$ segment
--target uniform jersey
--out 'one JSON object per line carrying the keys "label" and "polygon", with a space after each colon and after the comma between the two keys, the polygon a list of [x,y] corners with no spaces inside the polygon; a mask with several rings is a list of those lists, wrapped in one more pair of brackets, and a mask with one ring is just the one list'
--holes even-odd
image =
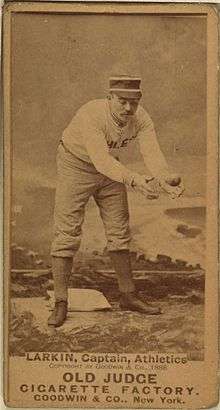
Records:
{"label": "uniform jersey", "polygon": [[124,126],[118,124],[111,112],[108,99],[92,100],[79,109],[66,129],[64,130],[62,139],[65,146],[71,153],[82,160],[93,164],[99,172],[119,182],[128,182],[132,175],[130,171],[115,159],[120,151],[124,149],[130,142],[136,140],[139,144],[141,153],[147,166],[153,175],[160,174],[162,170],[167,169],[167,164],[158,144],[152,120],[145,110],[139,105],[135,114],[130,117]]}

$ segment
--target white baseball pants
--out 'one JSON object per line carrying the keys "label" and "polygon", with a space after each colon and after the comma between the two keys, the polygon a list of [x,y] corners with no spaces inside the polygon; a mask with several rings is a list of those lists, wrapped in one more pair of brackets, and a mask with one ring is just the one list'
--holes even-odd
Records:
{"label": "white baseball pants", "polygon": [[85,206],[91,196],[93,196],[98,206],[103,223],[107,240],[107,248],[110,252],[129,248],[130,237],[129,224],[129,215],[126,189],[124,184],[116,182],[101,174],[95,169],[94,165],[81,160],[68,151],[61,142],[58,148],[57,159],[57,183],[55,200],[54,219],[54,237],[51,249],[51,255],[58,257],[72,257],[79,248],[81,239],[81,229],[84,218]]}

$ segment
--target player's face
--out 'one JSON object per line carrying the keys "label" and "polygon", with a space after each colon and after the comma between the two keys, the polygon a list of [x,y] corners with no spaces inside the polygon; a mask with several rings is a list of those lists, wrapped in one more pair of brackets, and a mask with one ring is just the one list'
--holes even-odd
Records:
{"label": "player's face", "polygon": [[134,115],[137,110],[140,99],[141,98],[135,98],[137,99],[131,98],[125,98],[112,93],[110,96],[110,107],[112,112],[120,119],[124,122],[127,122],[132,115]]}

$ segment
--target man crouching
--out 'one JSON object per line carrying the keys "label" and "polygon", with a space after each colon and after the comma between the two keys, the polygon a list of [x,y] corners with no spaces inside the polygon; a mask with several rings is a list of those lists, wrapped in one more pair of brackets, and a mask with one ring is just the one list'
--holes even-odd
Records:
{"label": "man crouching", "polygon": [[[107,248],[118,280],[118,284],[121,295],[120,304],[122,309],[132,310],[151,315],[161,314],[160,308],[152,306],[139,299],[135,289],[131,266],[129,250],[130,237],[128,204],[126,186],[140,192],[148,199],[154,199],[158,198],[158,192],[151,188],[150,180],[154,179],[169,194],[173,197],[178,197],[183,191],[180,177],[170,174],[167,163],[159,147],[152,121],[147,113],[139,104],[142,94],[140,86],[141,79],[137,77],[128,75],[111,77],[109,82],[110,88],[108,98],[90,101],[79,109],[68,126],[64,131],[57,153],[57,182],[54,217],[55,223],[55,233],[51,251],[52,259],[52,268],[54,283],[55,309],[48,320],[48,324],[57,327],[63,324],[67,316],[68,294],[68,281],[72,268],[73,258],[80,246],[81,230],[84,218],[85,206],[92,195],[99,209],[104,226],[107,242]],[[138,142],[146,166],[152,172],[152,177],[147,177],[131,171],[119,162],[118,155],[131,141]]]}

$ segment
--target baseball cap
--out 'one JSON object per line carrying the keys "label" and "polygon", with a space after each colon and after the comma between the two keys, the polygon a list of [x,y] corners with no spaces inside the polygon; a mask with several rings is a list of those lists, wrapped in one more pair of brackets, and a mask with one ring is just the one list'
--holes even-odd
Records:
{"label": "baseball cap", "polygon": [[111,76],[109,79],[109,88],[110,92],[114,92],[117,95],[121,97],[134,99],[139,98],[141,98],[142,94],[140,86],[141,82],[141,78],[140,77],[124,75],[119,75],[117,76]]}

